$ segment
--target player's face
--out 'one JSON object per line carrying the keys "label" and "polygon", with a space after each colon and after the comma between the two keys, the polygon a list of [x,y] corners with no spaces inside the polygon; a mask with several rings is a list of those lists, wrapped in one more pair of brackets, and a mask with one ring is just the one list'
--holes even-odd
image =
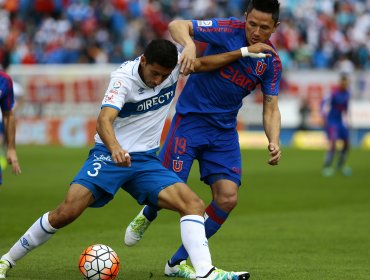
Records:
{"label": "player's face", "polygon": [[346,90],[349,86],[349,79],[347,77],[343,77],[342,79],[341,77],[340,84],[341,89]]}
{"label": "player's face", "polygon": [[249,14],[245,13],[246,19],[246,35],[248,43],[251,45],[258,43],[264,43],[269,39],[271,35],[276,29],[279,23],[276,23],[272,18],[272,13],[266,13],[253,9]]}
{"label": "player's face", "polygon": [[153,88],[159,85],[170,75],[173,70],[173,68],[167,68],[160,65],[156,63],[151,64],[147,63],[147,62],[144,56],[142,56],[141,59],[139,73],[141,78],[145,84],[149,87]]}

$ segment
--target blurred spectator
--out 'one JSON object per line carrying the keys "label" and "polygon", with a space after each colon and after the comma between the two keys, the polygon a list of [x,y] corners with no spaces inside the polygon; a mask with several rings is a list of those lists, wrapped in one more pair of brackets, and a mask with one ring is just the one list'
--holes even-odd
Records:
{"label": "blurred spectator", "polygon": [[311,127],[309,119],[310,118],[311,108],[308,100],[306,96],[305,98],[302,98],[301,101],[300,107],[299,109],[300,121],[299,125],[297,129],[300,130],[307,130]]}
{"label": "blurred spectator", "polygon": [[[11,63],[21,64],[38,63],[116,63],[136,57],[151,39],[159,37],[168,38],[167,23],[174,18],[238,17],[243,19],[248,0],[182,0],[176,1],[162,0],[0,0],[0,46],[11,50]],[[342,63],[345,56],[347,66],[352,64],[355,69],[370,69],[370,0],[281,0],[281,26],[272,39],[277,46],[285,68],[290,69],[312,68],[331,69]]]}

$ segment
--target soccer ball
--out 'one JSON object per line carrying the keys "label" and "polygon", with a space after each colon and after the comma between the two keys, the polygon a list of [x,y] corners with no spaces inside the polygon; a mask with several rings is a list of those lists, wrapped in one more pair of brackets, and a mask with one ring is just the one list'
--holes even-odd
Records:
{"label": "soccer ball", "polygon": [[111,280],[115,279],[119,271],[120,267],[120,262],[118,256],[114,250],[106,245],[100,244],[96,244],[90,246],[83,251],[80,256],[78,265],[80,271],[85,279],[90,280]]}

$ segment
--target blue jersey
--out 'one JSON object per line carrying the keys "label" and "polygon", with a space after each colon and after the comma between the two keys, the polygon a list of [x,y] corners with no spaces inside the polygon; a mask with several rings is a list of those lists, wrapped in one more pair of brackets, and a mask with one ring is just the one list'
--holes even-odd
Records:
{"label": "blue jersey", "polygon": [[330,99],[330,109],[328,113],[327,118],[328,123],[343,123],[343,113],[347,111],[348,110],[350,95],[349,91],[347,90],[346,90],[337,89],[332,92]]}
{"label": "blue jersey", "polygon": [[[14,105],[14,98],[13,83],[11,77],[4,72],[0,71],[0,103],[1,111],[3,112],[12,110],[12,109]],[[0,166],[0,186],[2,183],[2,171]],[[2,133],[3,129],[2,123],[0,118],[0,134]]]}
{"label": "blue jersey", "polygon": [[[191,74],[177,102],[176,111],[180,114],[186,114],[193,113],[198,115],[214,125],[223,128],[235,128],[237,122],[236,118],[239,110],[243,103],[243,98],[250,94],[259,83],[263,93],[269,95],[278,95],[281,76],[282,65],[279,57],[273,55],[272,57],[262,58],[242,58],[215,71]],[[203,21],[193,20],[194,39],[199,41],[208,43],[205,53],[205,55],[217,54],[236,50],[248,45],[245,32],[245,23],[234,18],[227,19],[214,19]],[[266,43],[272,46],[270,42]]]}
{"label": "blue jersey", "polygon": [[0,71],[0,106],[2,111],[11,111],[14,105],[14,98],[13,83],[11,77],[4,72]]}

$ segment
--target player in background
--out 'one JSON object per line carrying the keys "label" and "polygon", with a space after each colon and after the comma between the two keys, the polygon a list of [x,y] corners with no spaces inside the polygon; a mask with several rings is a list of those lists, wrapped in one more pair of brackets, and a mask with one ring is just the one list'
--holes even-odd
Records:
{"label": "player in background", "polygon": [[[120,68],[112,72],[110,83],[103,99],[100,113],[97,120],[97,133],[95,137],[95,146],[90,150],[88,158],[72,182],[65,198],[55,209],[42,215],[11,248],[0,260],[0,278],[5,278],[8,270],[25,255],[48,240],[60,229],[77,219],[87,207],[102,207],[111,200],[119,189],[123,188],[141,204],[147,204],[156,209],[163,208],[176,211],[181,215],[180,224],[182,240],[189,253],[196,272],[193,278],[227,280],[249,279],[248,272],[228,272],[215,268],[212,263],[204,228],[204,203],[176,174],[164,167],[156,154],[159,148],[161,134],[175,91],[179,74],[187,66],[196,71],[205,71],[215,69],[249,54],[247,48],[217,55],[202,58],[189,62],[183,57],[178,65],[179,54],[175,45],[169,41],[161,39],[152,41],[147,47],[143,55],[135,60],[123,63]],[[271,51],[271,46],[261,44],[248,50],[251,52]]]}
{"label": "player in background", "polygon": [[[269,143],[267,148],[270,154],[269,165],[277,165],[280,159],[280,113],[278,105],[278,93],[282,70],[281,62],[276,52],[272,51],[270,56],[265,58],[255,57],[247,57],[229,64],[218,70],[191,75],[179,97],[169,133],[160,153],[160,157],[165,167],[173,171],[186,182],[194,160],[199,160],[200,179],[210,186],[213,199],[206,209],[205,218],[206,237],[210,238],[218,231],[236,205],[239,186],[241,185],[241,156],[237,130],[237,114],[243,103],[243,98],[250,94],[260,84],[263,94],[263,125]],[[245,15],[245,22],[235,18],[200,20],[176,20],[170,23],[169,30],[174,40],[185,47],[182,54],[192,60],[196,55],[196,49],[193,39],[208,43],[205,55],[215,54],[247,46],[265,43],[273,48],[269,38],[279,25],[279,2],[275,0],[254,0],[249,3]],[[133,246],[142,238],[144,232],[157,215],[157,209],[146,205],[126,229],[125,240],[126,245]],[[185,246],[181,245],[165,266],[165,272],[168,276],[189,278],[191,267],[187,266],[185,260],[189,257]]]}
{"label": "player in background", "polygon": [[0,164],[0,186],[2,183],[2,171],[3,167],[6,167],[6,164],[11,164],[13,173],[17,175],[21,173],[21,169],[18,160],[16,149],[16,126],[14,113],[15,101],[15,91],[12,78],[8,75],[5,71],[8,65],[7,57],[3,55],[2,60],[2,67],[0,70],[0,104],[1,108],[0,123],[0,140],[1,150],[5,145],[5,163]]}
{"label": "player in background", "polygon": [[322,172],[323,176],[332,176],[335,172],[335,168],[333,168],[333,163],[337,148],[337,141],[342,139],[342,146],[338,156],[338,160],[336,165],[336,169],[346,176],[350,176],[352,172],[351,168],[345,165],[350,147],[349,118],[348,110],[350,98],[349,83],[350,82],[348,74],[341,74],[339,84],[339,86],[332,91],[329,97],[324,99],[322,105],[322,111],[325,124],[325,128],[329,144],[324,161]]}

